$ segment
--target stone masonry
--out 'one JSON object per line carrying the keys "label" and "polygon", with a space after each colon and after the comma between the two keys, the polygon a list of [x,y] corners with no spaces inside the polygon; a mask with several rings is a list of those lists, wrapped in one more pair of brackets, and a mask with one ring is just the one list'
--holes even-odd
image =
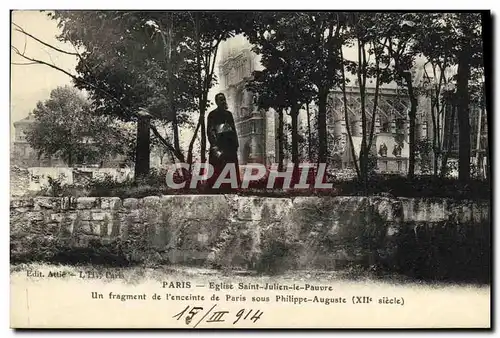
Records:
{"label": "stone masonry", "polygon": [[312,268],[339,269],[354,265],[369,267],[375,266],[420,275],[429,270],[443,278],[462,269],[473,269],[472,274],[489,274],[490,236],[489,201],[457,201],[445,199],[415,199],[388,197],[310,197],[280,198],[244,197],[233,195],[179,195],[123,199],[117,198],[72,197],[54,198],[47,197],[12,199],[10,207],[11,217],[11,261],[26,261],[30,260],[84,262],[111,264],[180,264],[269,271]]}

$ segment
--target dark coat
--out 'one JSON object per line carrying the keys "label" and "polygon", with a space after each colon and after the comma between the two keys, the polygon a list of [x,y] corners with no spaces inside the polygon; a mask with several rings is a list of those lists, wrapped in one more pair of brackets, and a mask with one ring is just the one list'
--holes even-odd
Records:
{"label": "dark coat", "polygon": [[235,163],[239,181],[239,177],[238,158],[237,153],[239,145],[235,123],[231,112],[217,108],[209,113],[207,121],[207,137],[210,143],[209,158],[209,163],[214,166],[214,173],[212,181],[214,182],[224,167],[228,163]]}

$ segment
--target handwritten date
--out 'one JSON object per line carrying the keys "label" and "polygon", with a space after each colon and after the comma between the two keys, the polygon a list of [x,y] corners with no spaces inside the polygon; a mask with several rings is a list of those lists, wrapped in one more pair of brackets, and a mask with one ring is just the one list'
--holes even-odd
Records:
{"label": "handwritten date", "polygon": [[218,304],[214,304],[208,311],[204,311],[204,307],[190,306],[189,305],[183,310],[172,317],[178,320],[184,318],[186,325],[190,325],[196,316],[196,319],[200,318],[192,328],[196,328],[199,324],[205,320],[206,323],[225,322],[232,322],[233,325],[238,323],[240,320],[244,321],[248,320],[254,323],[258,321],[263,313],[262,311],[253,309],[240,309],[236,314],[232,315],[230,311],[222,310],[215,310]]}

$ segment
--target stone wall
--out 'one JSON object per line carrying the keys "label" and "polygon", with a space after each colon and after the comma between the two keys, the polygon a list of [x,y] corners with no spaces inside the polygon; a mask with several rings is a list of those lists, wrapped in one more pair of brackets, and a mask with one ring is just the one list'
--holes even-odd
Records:
{"label": "stone wall", "polygon": [[122,182],[133,177],[134,174],[132,169],[126,168],[108,168],[80,167],[76,168],[68,167],[32,167],[28,169],[29,173],[29,185],[27,190],[34,191],[39,191],[43,188],[49,188],[49,177],[56,180],[60,180],[60,183],[64,185],[83,184],[91,179],[98,180],[108,177],[118,182]]}
{"label": "stone wall", "polygon": [[30,181],[30,177],[28,169],[26,169],[16,166],[11,166],[10,171],[10,192],[11,196],[22,196],[28,190]]}
{"label": "stone wall", "polygon": [[466,201],[373,197],[311,197],[277,198],[244,197],[233,195],[180,195],[139,198],[54,198],[12,199],[11,204],[11,261],[43,260],[57,262],[90,262],[96,264],[188,264],[213,267],[255,269],[259,271],[275,273],[286,269],[340,269],[358,266],[390,272],[398,272],[422,278],[489,278],[490,254],[489,201]]}

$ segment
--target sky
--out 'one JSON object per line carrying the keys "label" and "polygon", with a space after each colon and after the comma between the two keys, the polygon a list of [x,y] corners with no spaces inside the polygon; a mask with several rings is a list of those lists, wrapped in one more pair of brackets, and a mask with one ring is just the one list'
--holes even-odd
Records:
{"label": "sky", "polygon": [[[37,102],[45,100],[49,97],[51,90],[62,85],[71,84],[71,78],[59,71],[44,65],[11,65],[11,107],[10,111],[11,135],[13,141],[13,122],[25,118],[34,108]],[[12,11],[12,22],[22,27],[25,31],[50,44],[68,51],[74,51],[73,45],[60,42],[55,38],[59,31],[56,21],[49,19],[46,14],[38,11]],[[76,57],[60,53],[35,41],[21,33],[15,31],[12,24],[11,44],[17,48],[27,56],[42,60],[58,66],[74,74],[74,69],[77,63]],[[21,57],[11,50],[11,62],[28,62]]]}

